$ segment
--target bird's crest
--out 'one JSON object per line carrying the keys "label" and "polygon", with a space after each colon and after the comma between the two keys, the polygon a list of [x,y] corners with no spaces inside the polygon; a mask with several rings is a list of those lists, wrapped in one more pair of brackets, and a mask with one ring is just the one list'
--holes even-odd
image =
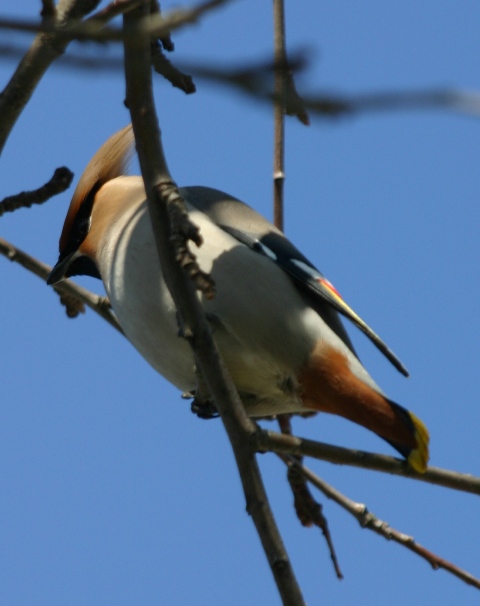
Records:
{"label": "bird's crest", "polygon": [[72,198],[64,224],[59,245],[61,254],[67,246],[72,227],[81,207],[89,200],[93,203],[92,194],[96,193],[102,185],[115,178],[125,174],[129,162],[134,149],[134,137],[131,123],[111,136],[100,148],[89,162],[79,181]]}

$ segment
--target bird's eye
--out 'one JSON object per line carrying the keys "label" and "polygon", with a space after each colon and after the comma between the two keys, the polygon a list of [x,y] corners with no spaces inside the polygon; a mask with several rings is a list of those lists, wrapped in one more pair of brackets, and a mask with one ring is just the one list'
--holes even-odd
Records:
{"label": "bird's eye", "polygon": [[88,234],[90,226],[90,218],[85,218],[80,221],[77,228],[78,234],[83,237],[84,237]]}

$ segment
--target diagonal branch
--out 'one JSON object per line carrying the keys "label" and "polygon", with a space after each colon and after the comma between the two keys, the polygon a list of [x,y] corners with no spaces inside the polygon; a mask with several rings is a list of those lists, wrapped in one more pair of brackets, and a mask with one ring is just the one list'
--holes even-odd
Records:
{"label": "diagonal branch", "polygon": [[[88,20],[82,21],[77,20],[84,15],[78,10],[78,14],[72,15],[73,22],[66,24],[63,20],[59,22],[43,22],[14,19],[0,19],[0,29],[36,33],[53,36],[56,41],[66,45],[72,40],[103,42],[114,42],[124,41],[128,38],[131,45],[142,39],[168,39],[171,31],[183,27],[184,25],[196,23],[203,14],[224,4],[231,0],[207,0],[195,6],[189,8],[173,10],[164,16],[146,13],[142,19],[137,21],[130,31],[126,32],[120,28],[112,27],[103,27],[107,21],[119,14],[124,14],[138,5],[145,4],[148,0],[126,0],[117,6],[110,5]],[[101,0],[83,0],[89,7],[87,12],[93,10]],[[82,0],[76,0],[79,4]]]}
{"label": "diagonal branch", "polygon": [[170,176],[164,157],[151,86],[150,47],[148,39],[144,39],[143,44],[129,44],[129,33],[145,15],[145,6],[124,15],[124,27],[126,31],[125,56],[125,66],[127,90],[127,102],[131,113],[140,164],[147,194],[149,211],[155,235],[162,271],[176,304],[184,334],[188,337],[207,387],[220,413],[231,442],[241,477],[247,503],[247,511],[252,515],[284,604],[294,606],[301,606],[304,602],[285,549],[274,520],[256,461],[253,436],[256,430],[255,426],[246,415],[234,386],[220,357],[201,306],[194,292],[194,286],[176,262],[174,249],[170,240],[169,201],[170,193],[178,200],[178,191]]}
{"label": "diagonal branch", "polygon": [[[25,54],[8,84],[0,94],[0,155],[13,126],[32,95],[37,85],[48,68],[64,51],[68,43],[68,39],[60,40],[58,35],[52,34],[40,33],[36,37],[30,48]],[[61,29],[69,19],[80,19],[96,7],[100,0],[60,0],[53,15],[42,26],[51,28],[50,23],[55,27]]]}
{"label": "diagonal branch", "polygon": [[[442,109],[475,115],[480,115],[480,96],[478,92],[452,88],[434,88],[422,90],[398,91],[340,95],[326,92],[299,96],[292,87],[287,87],[285,102],[289,110],[288,114],[295,114],[299,117],[308,111],[320,118],[332,119],[347,116],[352,116],[367,112]],[[207,66],[190,63],[184,64],[182,68],[200,79],[237,89],[257,99],[271,103],[276,102],[276,94],[272,86],[272,74],[282,68],[286,73],[297,72],[305,67],[306,63],[304,53],[297,53],[289,58],[288,64],[277,64],[270,61],[258,61],[248,66],[244,63],[239,67]]]}
{"label": "diagonal branch", "polygon": [[475,476],[434,467],[429,467],[426,472],[422,474],[415,471],[402,460],[393,457],[340,447],[311,440],[265,430],[257,433],[257,447],[260,452],[270,451],[278,453],[285,453],[297,456],[306,456],[336,464],[352,466],[370,470],[388,473],[461,491],[480,495],[480,478]]}
{"label": "diagonal branch", "polygon": [[[56,292],[63,298],[63,302],[67,307],[67,315],[73,314],[75,309],[78,310],[78,302],[84,304],[101,316],[105,320],[115,329],[122,334],[124,334],[116,318],[111,309],[107,298],[93,293],[69,280],[64,280],[53,287]],[[45,283],[52,268],[31,256],[0,237],[0,254],[4,256],[11,261],[19,264],[36,275]],[[65,297],[71,297],[76,301],[76,305],[69,304]]]}
{"label": "diagonal branch", "polygon": [[434,570],[441,568],[456,576],[466,583],[480,590],[480,580],[469,573],[437,555],[416,542],[413,537],[405,534],[391,527],[368,510],[365,505],[352,500],[324,481],[309,469],[299,464],[295,457],[283,455],[279,457],[289,466],[293,466],[311,483],[324,493],[323,494],[334,501],[356,518],[362,528],[368,528],[387,539],[396,542],[410,550],[429,562]]}

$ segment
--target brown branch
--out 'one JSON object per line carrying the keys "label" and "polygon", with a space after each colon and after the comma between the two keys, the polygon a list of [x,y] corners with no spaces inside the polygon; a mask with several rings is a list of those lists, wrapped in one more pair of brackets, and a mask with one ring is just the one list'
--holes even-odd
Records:
{"label": "brown branch", "polygon": [[[39,33],[36,37],[30,48],[25,54],[12,77],[0,95],[0,154],[13,127],[20,114],[32,95],[37,85],[45,72],[55,59],[62,55],[68,43],[68,39],[61,40],[54,34]],[[100,0],[60,0],[56,8],[55,14],[47,23],[43,23],[42,28],[49,28],[52,21],[54,27],[61,29],[68,19],[79,19],[95,8]]]}
{"label": "brown branch", "polygon": [[[287,87],[286,103],[290,113],[300,115],[307,110],[321,118],[335,118],[354,115],[362,112],[419,110],[440,108],[476,115],[480,115],[480,94],[456,89],[437,89],[405,91],[378,92],[362,95],[340,95],[321,93],[299,97],[294,88]],[[276,98],[271,81],[272,73],[281,68],[287,72],[295,73],[305,68],[306,62],[303,54],[299,53],[291,57],[286,65],[277,65],[269,61],[257,62],[246,68],[244,62],[240,68],[231,67],[205,66],[185,63],[182,68],[198,78],[235,88],[262,101],[275,102]]]}
{"label": "brown branch", "polygon": [[[301,102],[311,113],[323,118],[335,118],[369,112],[421,110],[438,108],[452,110],[475,115],[480,115],[480,96],[475,93],[471,93],[449,89],[440,89],[438,90],[392,92],[388,93],[379,92],[363,95],[338,96],[332,95],[319,95],[303,96]],[[293,105],[297,103],[293,95],[290,99]]]}
{"label": "brown branch", "polygon": [[[159,38],[167,40],[171,31],[196,22],[203,14],[224,4],[231,0],[207,0],[194,7],[170,11],[166,16],[146,14],[143,19],[136,23],[134,28],[126,34],[122,29],[111,27],[103,27],[105,23],[105,11],[98,12],[100,24],[94,18],[83,21],[76,21],[81,15],[75,16],[73,21],[68,24],[45,23],[41,22],[16,19],[0,19],[0,29],[53,35],[57,41],[62,41],[65,46],[72,40],[103,42],[114,42],[125,41],[127,36],[131,45],[142,38],[153,39]],[[90,0],[89,12],[95,8],[100,0]],[[137,6],[147,0],[132,0],[132,4]],[[113,8],[107,12],[115,17]],[[127,9],[123,8],[120,13],[125,13]]]}
{"label": "brown branch", "polygon": [[[289,105],[288,115],[295,114],[299,118],[307,109],[319,118],[331,119],[357,115],[363,112],[386,111],[398,111],[434,109],[443,109],[476,116],[480,115],[480,94],[459,89],[437,89],[421,91],[396,91],[389,93],[373,93],[366,95],[346,95],[341,97],[333,95],[321,94],[300,98],[293,87],[287,84],[287,101]],[[197,78],[235,88],[261,101],[274,104],[276,97],[267,86],[269,76],[275,68],[273,64],[262,62],[245,69],[223,68],[190,64],[183,64],[172,68],[179,73],[165,76],[176,81],[174,85],[189,93],[190,87],[189,77],[185,72],[191,73]],[[84,57],[79,54],[70,54],[66,56],[60,56],[57,65],[71,69],[108,70],[123,69],[123,61],[114,57],[99,58]],[[22,48],[0,43],[0,56],[17,59],[23,52]],[[287,70],[287,83],[289,71],[295,71],[302,68],[302,61],[297,58],[290,62],[290,66]],[[77,26],[84,34],[78,35],[88,40],[88,29],[83,26],[88,20]],[[170,67],[157,65],[159,73],[168,72]],[[0,144],[2,141],[2,125],[0,121]],[[120,31],[115,39],[121,40],[123,35]],[[301,121],[309,124],[309,119]],[[177,22],[177,28],[183,23]]]}
{"label": "brown branch", "polygon": [[[274,160],[273,183],[273,210],[275,226],[284,232],[284,199],[285,165],[284,155],[285,147],[285,115],[288,110],[286,103],[287,97],[287,88],[294,88],[292,73],[286,70],[287,60],[284,0],[274,0],[273,4],[274,26],[274,65],[278,67],[274,72]],[[321,529],[327,543],[336,574],[339,579],[343,578],[335,551],[327,520],[323,514],[322,507],[313,497],[306,481],[295,467],[290,467],[287,476],[294,498],[294,507],[298,518],[303,526],[315,526]],[[291,415],[279,415],[278,420],[281,432],[291,436]],[[302,457],[298,457],[298,462],[302,463]]]}
{"label": "brown branch", "polygon": [[[145,16],[141,21],[136,23],[135,27],[138,30],[130,32],[132,43],[141,36],[149,37],[152,39],[158,38],[163,39],[169,37],[171,31],[187,25],[196,23],[203,14],[221,6],[231,0],[206,0],[193,7],[171,11],[165,15],[154,14]],[[128,35],[124,33],[123,36]]]}
{"label": "brown branch", "polygon": [[[391,527],[368,510],[365,505],[352,500],[324,481],[309,469],[299,464],[294,457],[288,455],[286,464],[297,468],[299,472],[311,483],[319,489],[328,498],[333,500],[357,519],[361,527],[370,529],[386,539],[396,542],[410,550],[429,562],[434,570],[441,568],[456,576],[466,583],[480,589],[480,580],[417,543],[412,536],[407,535]],[[284,461],[284,456],[280,457]]]}
{"label": "brown branch", "polygon": [[[94,294],[69,280],[64,280],[53,287],[56,292],[63,298],[62,304],[67,305],[67,315],[74,318],[78,313],[78,304],[68,304],[67,296],[74,298],[76,301],[84,304],[94,311],[110,324],[110,325],[123,335],[123,332],[116,318],[112,312],[107,298]],[[24,252],[11,244],[2,238],[0,238],[0,254],[4,256],[11,261],[19,264],[36,275],[45,282],[52,268]]]}
{"label": "brown branch", "polygon": [[256,434],[258,450],[262,452],[269,451],[280,453],[285,453],[297,456],[307,456],[335,464],[348,465],[370,470],[388,473],[461,491],[480,495],[480,478],[470,475],[434,467],[429,467],[426,472],[422,474],[415,471],[402,460],[393,457],[340,447],[315,441],[265,430]]}
{"label": "brown branch", "polygon": [[163,53],[161,47],[157,44],[152,44],[152,63],[155,71],[161,75],[175,87],[178,88],[187,94],[191,94],[196,92],[196,87],[193,81],[192,76],[184,73],[173,65]]}
{"label": "brown branch", "polygon": [[[220,413],[232,445],[244,488],[248,512],[252,515],[284,604],[301,606],[304,602],[281,538],[270,510],[255,456],[253,436],[257,428],[246,415],[237,393],[220,357],[192,283],[176,263],[174,250],[169,238],[168,191],[178,195],[167,168],[160,140],[158,122],[155,112],[151,81],[149,41],[144,39],[144,46],[125,44],[125,64],[127,88],[127,100],[131,113],[140,164],[147,194],[148,205],[163,274],[177,306],[184,333],[188,335],[198,364],[209,391]],[[124,15],[124,28],[130,31],[144,15],[144,7]]]}
{"label": "brown branch", "polygon": [[[286,91],[286,70],[279,67],[274,74],[274,91],[275,95],[274,108],[274,167],[273,176],[274,198],[274,223],[280,230],[284,231],[284,183],[285,179],[284,160],[285,136],[284,122]],[[273,4],[274,18],[274,64],[278,66],[285,65],[287,61],[284,6],[283,0],[274,0]]]}
{"label": "brown branch", "polygon": [[[332,562],[338,579],[343,579],[343,575],[340,569],[333,542],[329,529],[327,520],[323,514],[323,507],[314,498],[309,488],[307,480],[298,472],[297,468],[293,466],[289,466],[287,474],[287,479],[291,487],[294,498],[294,507],[298,518],[303,526],[308,527],[316,526],[321,529],[328,546]],[[277,417],[280,428],[283,435],[292,435],[291,419],[292,415],[284,414]],[[303,463],[303,456],[294,456],[299,464]],[[283,454],[277,453],[278,456],[283,457]]]}
{"label": "brown branch", "polygon": [[305,104],[314,113],[328,117],[337,117],[361,112],[428,109],[436,107],[445,107],[478,114],[480,110],[480,99],[478,94],[465,93],[451,89],[439,89],[441,90],[378,92],[369,94],[342,96],[320,94],[304,97]]}
{"label": "brown branch", "polygon": [[41,204],[69,188],[73,179],[73,174],[67,167],[61,167],[56,169],[53,176],[46,184],[35,190],[22,192],[18,194],[4,198],[0,203],[0,217],[6,212],[11,212],[21,208],[26,208],[30,207],[34,204]]}

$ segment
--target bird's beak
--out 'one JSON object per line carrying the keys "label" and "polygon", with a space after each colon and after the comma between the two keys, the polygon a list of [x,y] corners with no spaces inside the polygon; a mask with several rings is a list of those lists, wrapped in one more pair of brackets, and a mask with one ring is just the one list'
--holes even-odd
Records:
{"label": "bird's beak", "polygon": [[64,279],[67,271],[77,252],[75,251],[62,258],[61,257],[50,273],[47,278],[47,285],[53,285]]}

